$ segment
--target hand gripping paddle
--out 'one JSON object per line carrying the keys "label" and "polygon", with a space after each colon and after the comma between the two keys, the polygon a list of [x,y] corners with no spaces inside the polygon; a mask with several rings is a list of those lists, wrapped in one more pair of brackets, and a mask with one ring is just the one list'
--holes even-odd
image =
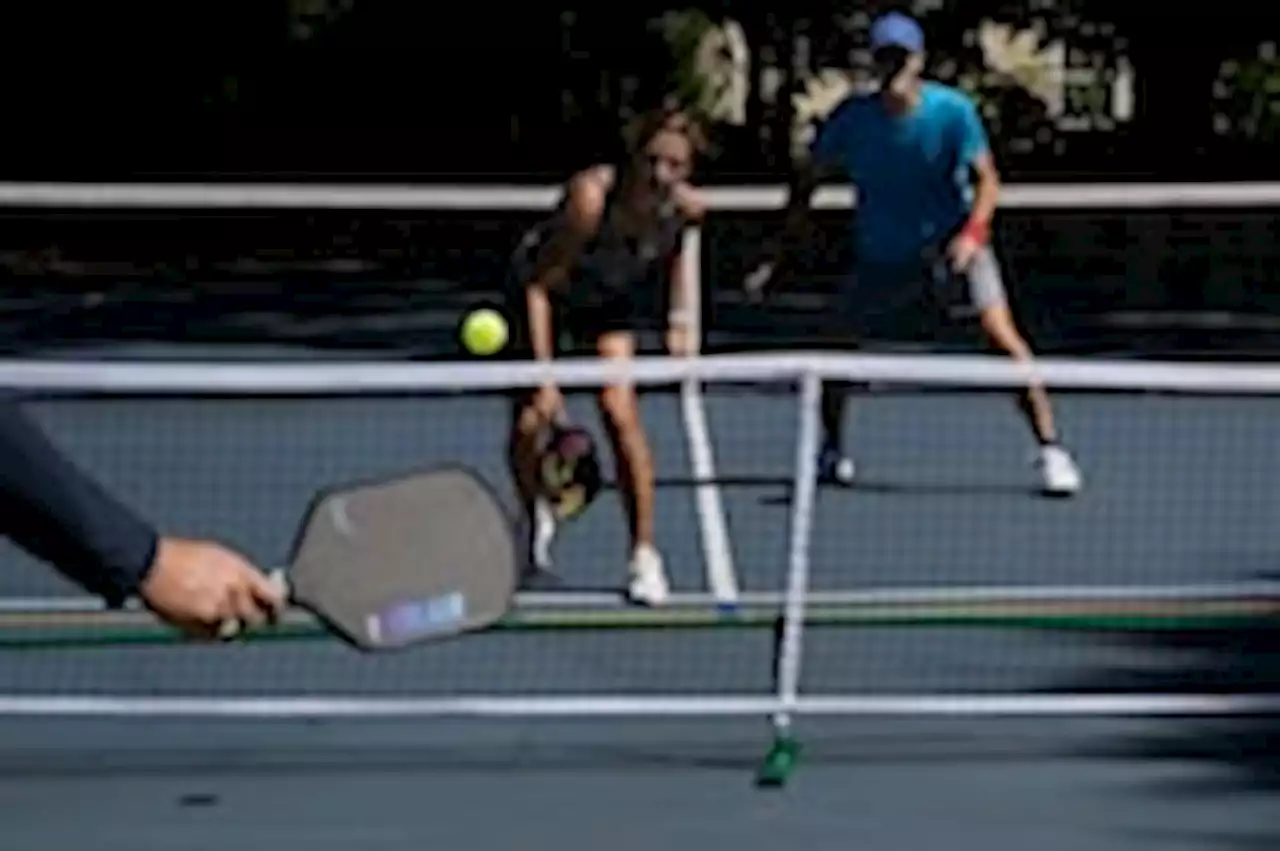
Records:
{"label": "hand gripping paddle", "polygon": [[[337,636],[360,649],[369,651],[397,649],[487,628],[509,611],[515,596],[518,572],[518,553],[513,524],[493,490],[473,472],[458,466],[369,483],[343,486],[322,491],[313,500],[304,519],[287,573],[279,570],[271,578],[283,585],[290,601],[317,616]],[[241,623],[227,622],[220,631],[223,638],[233,638],[241,633]]]}

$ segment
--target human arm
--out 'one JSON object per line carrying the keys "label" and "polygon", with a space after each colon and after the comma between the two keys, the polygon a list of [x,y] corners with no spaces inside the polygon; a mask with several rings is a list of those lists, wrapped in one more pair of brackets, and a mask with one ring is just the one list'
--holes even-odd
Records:
{"label": "human arm", "polygon": [[780,238],[773,246],[773,262],[777,265],[784,265],[797,250],[807,241],[812,229],[811,206],[813,196],[821,183],[835,175],[839,169],[819,152],[811,152],[799,160],[794,169],[789,185],[784,217],[784,223]]}
{"label": "human arm", "polygon": [[252,624],[266,619],[283,602],[263,574],[238,555],[215,543],[165,537],[65,457],[12,400],[0,401],[0,519],[4,533],[25,550],[47,562],[81,586],[117,607],[137,594],[165,621],[197,634],[212,636],[223,619],[235,618]]}
{"label": "human arm", "polygon": [[761,260],[744,282],[748,296],[758,297],[764,288],[773,281],[778,271],[785,268],[796,254],[808,241],[812,230],[811,211],[812,198],[820,185],[843,171],[843,151],[848,146],[852,128],[852,110],[848,102],[831,114],[830,118],[819,130],[810,149],[795,160],[789,181],[782,228],[778,236],[767,244]]}
{"label": "human arm", "polygon": [[[611,176],[602,169],[594,169],[577,174],[567,185],[563,210],[557,227],[537,253],[530,278],[524,282],[525,306],[532,353],[536,360],[548,363],[553,359],[555,351],[555,332],[550,292],[567,286],[573,269],[587,243],[598,229]],[[536,400],[537,409],[549,423],[562,415],[563,400],[553,381],[547,381],[539,391]]]}
{"label": "human arm", "polygon": [[46,561],[93,594],[101,596],[114,606],[138,592],[150,573],[159,548],[160,534],[148,523],[117,500],[62,455],[13,400],[0,402],[0,505],[5,533],[24,549]]}
{"label": "human arm", "polygon": [[966,99],[962,106],[958,122],[959,154],[960,163],[972,172],[974,179],[974,196],[969,216],[949,246],[949,252],[954,268],[961,269],[966,268],[979,250],[989,242],[992,221],[999,204],[1001,180],[990,146],[988,137],[975,105]]}

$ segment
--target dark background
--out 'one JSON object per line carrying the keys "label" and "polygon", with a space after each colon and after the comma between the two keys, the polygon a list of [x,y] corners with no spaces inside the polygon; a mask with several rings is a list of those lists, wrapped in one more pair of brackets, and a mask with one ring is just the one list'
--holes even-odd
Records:
{"label": "dark background", "polygon": [[[672,86],[676,68],[655,24],[666,12],[695,9],[737,20],[746,32],[757,76],[776,66],[797,87],[814,68],[855,65],[870,15],[896,4],[872,1],[786,3],[786,13],[747,3],[513,4],[469,3],[444,7],[391,0],[229,0],[215,4],[49,2],[11,5],[0,16],[6,47],[5,98],[10,118],[3,169],[7,179],[217,178],[230,175],[335,178],[541,180],[558,178],[612,141],[618,117]],[[1009,93],[999,123],[999,159],[1011,180],[1069,179],[1256,180],[1280,177],[1280,164],[1271,154],[1276,118],[1253,128],[1239,95],[1249,86],[1231,64],[1256,62],[1269,30],[1265,4],[1228,0],[1155,19],[1139,4],[1084,0],[918,0],[913,4],[929,31],[934,72],[954,80],[983,65],[971,34],[982,19],[1041,29],[1044,41],[1066,39],[1070,66],[1103,81],[1123,60],[1136,68],[1137,96],[1132,119],[1114,121],[1102,84],[1075,83],[1068,121],[1047,122],[1035,104]],[[756,86],[745,130],[724,132],[708,180],[774,179],[786,168],[786,145],[777,129],[787,116]]]}
{"label": "dark background", "polygon": [[[616,148],[618,121],[682,83],[658,24],[666,14],[695,10],[741,23],[751,52],[754,84],[743,126],[719,126],[702,181],[725,184],[778,182],[789,168],[790,101],[768,96],[765,76],[775,74],[783,91],[800,90],[816,69],[859,65],[867,21],[889,3],[790,3],[783,12],[748,3],[579,5],[420,4],[377,0],[230,0],[217,4],[16,4],[0,13],[7,115],[2,179],[77,181],[237,180],[550,183]],[[452,326],[460,309],[492,292],[515,234],[532,215],[417,212],[8,210],[0,234],[0,272],[6,277],[0,327],[18,351],[96,340],[230,341],[332,347],[375,346],[389,353],[453,357]],[[1280,178],[1275,150],[1280,78],[1263,4],[1225,0],[1186,14],[1139,15],[1139,4],[1080,0],[1006,2],[918,0],[912,8],[929,30],[934,75],[965,86],[989,71],[973,34],[984,18],[1040,30],[1042,42],[1065,41],[1072,77],[1065,114],[1054,116],[1016,88],[985,82],[986,117],[1008,182],[1257,181]],[[1042,350],[1266,356],[1276,350],[1275,210],[1006,210],[1000,245],[1025,322]],[[769,218],[723,214],[708,227],[711,340],[720,345],[785,345],[809,335],[826,314],[821,295],[839,269],[834,259],[769,311],[745,310],[737,297],[738,272]],[[1133,109],[1119,109],[1112,81],[1132,68]]]}

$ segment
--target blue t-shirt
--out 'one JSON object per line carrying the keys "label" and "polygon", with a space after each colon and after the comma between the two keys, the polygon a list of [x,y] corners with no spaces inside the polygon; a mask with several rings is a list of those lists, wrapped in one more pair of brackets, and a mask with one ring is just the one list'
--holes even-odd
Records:
{"label": "blue t-shirt", "polygon": [[853,182],[858,194],[856,225],[859,256],[873,261],[894,262],[917,257],[922,249],[946,237],[968,217],[972,202],[971,167],[978,156],[989,150],[987,136],[974,102],[962,91],[938,83],[925,82],[918,107],[906,115],[889,114],[878,94],[855,95],[836,108],[818,133],[811,150],[815,162],[841,168]]}

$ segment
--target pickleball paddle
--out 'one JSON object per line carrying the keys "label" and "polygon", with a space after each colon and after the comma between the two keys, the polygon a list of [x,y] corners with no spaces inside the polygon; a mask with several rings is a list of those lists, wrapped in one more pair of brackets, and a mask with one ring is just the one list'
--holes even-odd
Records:
{"label": "pickleball paddle", "polygon": [[[289,567],[272,575],[292,603],[310,612],[340,638],[363,651],[393,650],[485,629],[504,616],[515,601],[519,562],[514,525],[493,489],[477,474],[462,467],[448,467],[376,481],[324,489],[312,500],[299,532]],[[238,622],[227,622],[220,632],[224,639],[236,638],[242,630]]]}
{"label": "pickleball paddle", "polygon": [[540,482],[544,497],[549,501],[558,519],[567,520],[580,516],[599,494],[603,484],[602,470],[596,444],[590,432],[561,418],[552,427],[540,458],[539,471]]}

